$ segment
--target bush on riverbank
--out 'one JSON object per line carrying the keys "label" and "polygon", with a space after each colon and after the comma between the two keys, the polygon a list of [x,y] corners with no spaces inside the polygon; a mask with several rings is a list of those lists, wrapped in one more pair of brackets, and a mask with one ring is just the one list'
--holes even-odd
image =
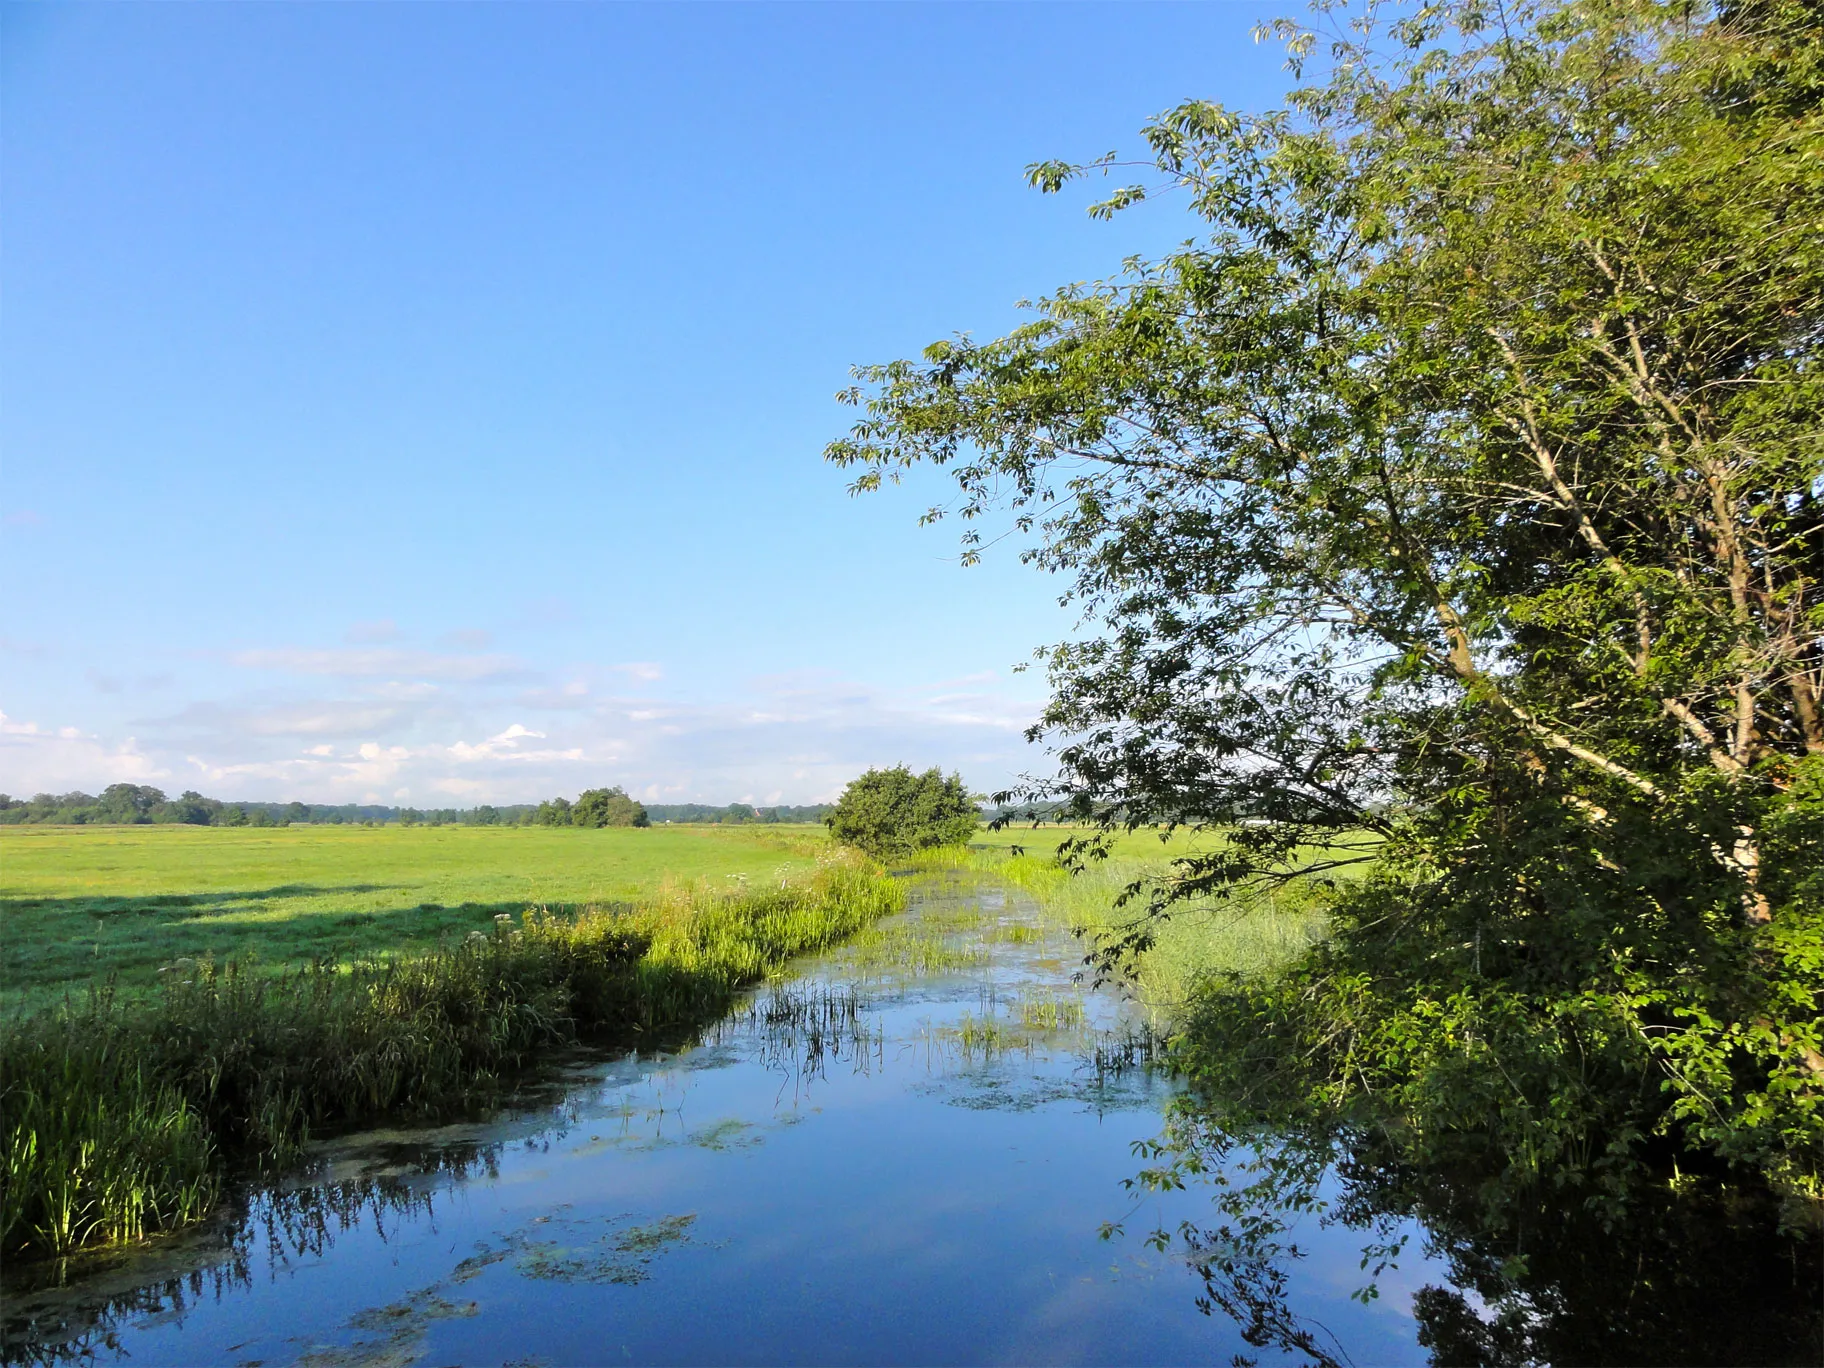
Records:
{"label": "bush on riverbank", "polygon": [[945,778],[936,766],[919,775],[902,765],[887,769],[871,769],[851,782],[825,820],[834,839],[881,860],[899,860],[923,850],[960,846],[969,840],[980,824],[980,812],[958,773]]}
{"label": "bush on riverbank", "polygon": [[699,1023],[724,1010],[736,991],[794,956],[826,948],[903,905],[901,888],[860,857],[831,853],[807,880],[756,891],[675,890],[632,910],[589,910],[570,918],[532,911],[425,956],[341,969],[321,963],[273,979],[244,963],[197,963],[154,1001],[121,1002],[108,991],[8,1026],[0,1037],[0,1101],[5,1118],[5,1168],[0,1174],[0,1250],[61,1255],[83,1244],[128,1239],[195,1220],[213,1205],[230,1165],[281,1166],[297,1159],[313,1130],[453,1109],[486,1098],[503,1074],[527,1064],[537,1051],[593,1033],[647,1033]]}

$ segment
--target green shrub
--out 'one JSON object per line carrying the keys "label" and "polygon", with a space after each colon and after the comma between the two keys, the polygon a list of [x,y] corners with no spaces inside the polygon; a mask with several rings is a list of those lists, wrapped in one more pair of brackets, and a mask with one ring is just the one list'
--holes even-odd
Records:
{"label": "green shrub", "polygon": [[570,810],[571,824],[583,827],[628,826],[643,827],[650,825],[646,809],[617,786],[613,788],[584,790]]}
{"label": "green shrub", "polygon": [[979,812],[959,774],[945,778],[935,766],[919,776],[903,765],[888,769],[870,770],[850,783],[826,821],[834,838],[881,860],[903,857],[921,849],[965,844],[979,825]]}

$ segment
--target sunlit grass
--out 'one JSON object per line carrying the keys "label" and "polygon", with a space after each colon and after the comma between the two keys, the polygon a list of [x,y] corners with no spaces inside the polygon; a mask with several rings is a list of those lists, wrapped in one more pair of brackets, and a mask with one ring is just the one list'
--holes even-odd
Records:
{"label": "sunlit grass", "polygon": [[[1289,963],[1324,932],[1322,908],[1297,892],[1241,900],[1196,902],[1174,907],[1168,919],[1153,923],[1154,943],[1137,959],[1135,981],[1148,1004],[1170,1013],[1185,1004],[1198,981],[1210,973],[1261,973]],[[1035,855],[1006,858],[998,876],[1029,891],[1045,912],[1084,934],[1092,942],[1120,933],[1146,911],[1144,894],[1122,905],[1121,899],[1134,884],[1163,871],[1163,862],[1113,858],[1074,873]]]}
{"label": "sunlit grass", "polygon": [[1083,1029],[1087,1021],[1086,1009],[1080,997],[1042,990],[1034,990],[1020,994],[1013,1007],[1026,1030],[1048,1032],[1073,1031]]}
{"label": "sunlit grass", "polygon": [[984,940],[993,943],[1022,944],[1036,943],[1044,939],[1046,933],[1043,928],[1019,923],[1005,923],[992,927],[984,933]]}
{"label": "sunlit grass", "polygon": [[855,937],[843,951],[842,969],[870,976],[898,972],[920,975],[953,971],[975,967],[985,962],[986,954],[977,946],[957,944],[954,937],[940,929],[926,927],[915,921],[869,927]]}
{"label": "sunlit grass", "polygon": [[964,1059],[990,1060],[1009,1053],[1030,1052],[1034,1046],[1033,1032],[1023,1029],[997,1016],[989,1015],[978,1016],[964,1012],[953,1025],[941,1028],[939,1035],[953,1045]]}
{"label": "sunlit grass", "polygon": [[649,829],[317,827],[266,828],[0,826],[0,1007],[19,1013],[113,976],[127,996],[148,990],[172,960],[255,956],[268,973],[318,960],[347,964],[379,955],[420,953],[492,925],[495,916],[536,906],[565,912],[652,899],[666,884],[704,879],[734,889],[765,887],[808,871],[829,842],[821,826],[662,826]]}

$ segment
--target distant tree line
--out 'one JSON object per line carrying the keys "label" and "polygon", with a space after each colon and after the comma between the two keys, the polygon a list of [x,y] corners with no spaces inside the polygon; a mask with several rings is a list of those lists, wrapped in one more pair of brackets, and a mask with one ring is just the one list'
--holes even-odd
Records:
{"label": "distant tree line", "polygon": [[642,806],[618,788],[587,790],[574,801],[559,797],[544,803],[427,809],[373,804],[309,804],[301,802],[225,802],[188,790],[173,799],[158,787],[123,783],[109,786],[99,796],[76,790],[62,794],[40,793],[27,800],[0,793],[0,824],[171,824],[268,827],[295,823],[329,825],[644,826],[654,822],[739,824],[823,821],[829,805],[760,808],[738,803],[720,807],[698,804]]}
{"label": "distant tree line", "polygon": [[792,805],[756,808],[743,802],[720,807],[698,804],[647,805],[646,811],[653,823],[699,823],[734,824],[822,823],[832,809],[830,804]]}
{"label": "distant tree line", "polygon": [[79,791],[60,794],[41,793],[27,800],[0,794],[0,824],[176,824],[230,826],[272,826],[294,821],[360,821],[371,809],[339,808],[341,815],[331,818],[326,810],[299,803],[227,803],[189,790],[172,799],[157,787],[122,783],[109,786],[98,796]]}

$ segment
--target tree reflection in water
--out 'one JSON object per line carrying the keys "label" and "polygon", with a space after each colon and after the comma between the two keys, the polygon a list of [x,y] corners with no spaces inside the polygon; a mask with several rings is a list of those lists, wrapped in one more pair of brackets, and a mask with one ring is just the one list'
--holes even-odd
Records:
{"label": "tree reflection in water", "polygon": [[1213,1193],[1216,1216],[1210,1223],[1150,1232],[1150,1243],[1180,1250],[1204,1283],[1199,1308],[1232,1317],[1250,1345],[1298,1354],[1325,1368],[1349,1364],[1348,1347],[1320,1323],[1295,1311],[1294,1270],[1303,1253],[1292,1237],[1301,1217],[1362,1236],[1363,1301],[1379,1296],[1374,1281],[1397,1264],[1415,1222],[1422,1227],[1425,1252],[1448,1266],[1448,1285],[1426,1285],[1412,1296],[1420,1342],[1436,1365],[1518,1368],[1522,1365],[1816,1364],[1824,1361],[1824,1230],[1817,1211],[1784,1204],[1761,1184],[1645,1180],[1596,1200],[1566,1184],[1515,1188],[1496,1168],[1422,1169],[1400,1162],[1397,1146],[1375,1133],[1230,1132],[1187,1098],[1157,1141],[1135,1147],[1148,1164],[1129,1184],[1136,1190],[1204,1186]]}

